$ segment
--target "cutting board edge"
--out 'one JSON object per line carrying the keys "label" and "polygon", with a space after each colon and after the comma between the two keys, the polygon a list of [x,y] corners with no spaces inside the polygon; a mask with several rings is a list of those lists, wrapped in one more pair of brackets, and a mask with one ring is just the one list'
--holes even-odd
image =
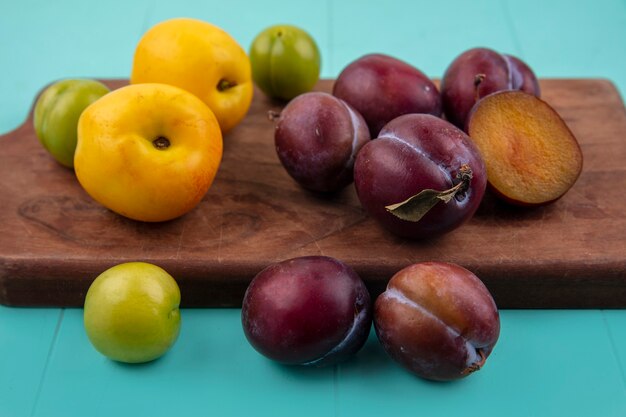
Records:
{"label": "cutting board edge", "polygon": [[[609,308],[626,308],[626,259],[622,262],[590,262],[583,267],[572,268],[565,265],[553,265],[552,274],[539,275],[533,268],[539,270],[543,265],[513,269],[504,277],[498,275],[498,265],[463,265],[481,278],[501,309],[552,309],[565,308],[586,309]],[[44,260],[26,265],[18,260],[0,259],[0,304],[8,306],[67,307],[82,307],[84,297],[93,279],[108,266],[125,261],[112,259],[105,262],[94,260],[55,260]],[[246,288],[255,275],[265,267],[265,263],[253,262],[246,265],[227,263],[203,264],[202,268],[192,262],[179,268],[170,265],[166,260],[158,263],[176,278],[181,289],[183,307],[240,307]],[[384,290],[390,277],[405,265],[398,264],[376,265],[353,265],[354,269],[360,274],[369,289],[373,299]],[[48,278],[34,277],[34,271],[51,271],[60,270],[59,263],[64,263],[67,270],[82,271],[62,278],[49,273]],[[29,302],[23,302],[20,294],[29,293]],[[368,275],[362,270],[370,270]]]}

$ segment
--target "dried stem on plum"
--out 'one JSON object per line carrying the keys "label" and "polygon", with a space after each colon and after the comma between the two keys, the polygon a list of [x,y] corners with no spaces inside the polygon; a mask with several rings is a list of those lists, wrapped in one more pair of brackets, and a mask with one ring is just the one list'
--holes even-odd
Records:
{"label": "dried stem on plum", "polygon": [[486,357],[482,349],[478,348],[477,352],[480,356],[480,360],[477,362],[475,362],[462,371],[462,375],[468,375],[476,371],[480,370],[485,363],[486,361]]}
{"label": "dried stem on plum", "polygon": [[486,74],[480,73],[481,74],[476,74],[474,79],[475,95],[475,102],[476,102],[480,99],[479,88],[480,85],[484,80],[486,78]]}
{"label": "dried stem on plum", "polygon": [[268,119],[271,121],[275,121],[280,118],[281,113],[273,110],[269,110],[267,113]]}
{"label": "dried stem on plum", "polygon": [[460,167],[457,177],[459,181],[456,185],[449,189],[441,191],[430,189],[425,189],[413,196],[402,202],[386,206],[386,210],[395,216],[403,220],[417,222],[432,208],[440,201],[447,203],[458,194],[466,191],[468,188],[473,175],[470,166],[465,164]]}

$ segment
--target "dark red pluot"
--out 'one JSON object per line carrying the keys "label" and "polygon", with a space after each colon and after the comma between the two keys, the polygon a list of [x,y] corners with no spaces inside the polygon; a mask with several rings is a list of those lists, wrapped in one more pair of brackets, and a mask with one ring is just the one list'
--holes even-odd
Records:
{"label": "dark red pluot", "polygon": [[361,115],[345,102],[327,93],[313,92],[300,95],[291,101],[282,111],[276,125],[275,134],[275,144],[277,153],[282,164],[289,174],[293,178],[303,187],[313,191],[324,192],[336,192],[353,182],[353,166],[356,155],[363,145],[370,140],[369,131]]}
{"label": "dark red pluot", "polygon": [[477,100],[497,91],[506,90],[520,90],[538,96],[540,95],[539,83],[535,75],[528,65],[514,56],[499,53],[493,50],[485,48],[474,48],[464,52],[455,59],[446,70],[441,82],[441,93],[443,109],[446,119],[460,128],[464,128],[470,111]]}
{"label": "dark red pluot", "polygon": [[245,293],[242,309],[242,322],[245,335],[253,347],[268,358],[282,363],[320,366],[331,365],[350,358],[363,346],[371,328],[372,312],[370,296],[362,280],[349,266],[333,258],[321,256],[310,256],[291,259],[268,266],[253,279]]}
{"label": "dark red pluot", "polygon": [[[457,228],[471,217],[479,206],[486,187],[485,165],[479,152],[471,140],[464,132],[442,119],[427,114],[409,114],[394,119],[381,130],[378,138],[365,145],[359,153],[355,165],[355,184],[359,200],[367,212],[391,232],[404,237],[421,239],[435,237]],[[459,182],[457,176],[464,165],[471,169],[472,177],[466,189],[447,203],[439,202],[418,222],[399,219],[387,211],[386,206],[401,202],[425,189],[448,190]]]}
{"label": "dark red pluot", "polygon": [[401,115],[411,113],[424,113],[440,116],[442,111],[440,94],[434,83],[421,71],[409,64],[393,57],[381,54],[370,54],[362,57],[349,64],[340,74],[335,82],[333,89],[333,95],[349,103],[362,115],[369,127],[371,137],[375,138],[382,127],[391,120]]}
{"label": "dark red pluot", "polygon": [[385,351],[395,360],[408,370],[424,378],[443,381],[464,378],[482,367],[491,353],[498,339],[500,331],[499,314],[493,298],[480,279],[471,272],[458,265],[440,262],[425,262],[409,266],[395,274],[389,282],[386,291],[377,298],[375,305],[374,322],[377,335]]}

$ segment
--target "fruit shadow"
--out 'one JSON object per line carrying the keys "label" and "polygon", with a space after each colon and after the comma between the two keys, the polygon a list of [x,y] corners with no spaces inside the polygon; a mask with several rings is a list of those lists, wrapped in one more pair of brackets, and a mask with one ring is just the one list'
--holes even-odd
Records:
{"label": "fruit shadow", "polygon": [[164,365],[167,360],[168,355],[167,354],[150,361],[146,362],[134,363],[130,363],[122,362],[110,359],[108,360],[112,367],[123,372],[136,372],[137,369],[141,369],[145,371],[149,369],[154,369],[157,367]]}
{"label": "fruit shadow", "polygon": [[360,205],[353,183],[341,189],[333,192],[323,192],[308,190],[303,188],[303,192],[305,192],[308,199],[310,199],[314,204],[333,205],[337,204],[350,206],[356,209],[365,216],[365,211]]}
{"label": "fruit shadow", "polygon": [[393,365],[393,361],[384,350],[378,339],[373,326],[372,327],[369,336],[364,345],[355,356],[344,362],[339,365],[341,369],[342,376],[347,376],[353,373],[357,373],[361,375],[365,374],[378,375],[385,369]]}
{"label": "fruit shadow", "polygon": [[535,206],[521,206],[512,204],[505,201],[500,198],[491,190],[487,189],[479,207],[474,216],[475,220],[482,221],[501,221],[507,223],[534,221],[538,219],[544,218],[554,211],[558,201],[550,204]]}
{"label": "fruit shadow", "polygon": [[292,382],[307,384],[314,384],[323,383],[328,380],[329,377],[332,378],[333,368],[328,366],[324,367],[296,365],[283,364],[269,360],[268,360],[267,366],[272,369],[272,371],[282,379]]}
{"label": "fruit shadow", "polygon": [[[364,346],[354,357],[347,361],[339,364],[339,380],[353,380],[362,381],[370,378],[374,379],[387,378],[391,381],[407,381],[412,384],[416,384],[436,390],[443,389],[449,389],[450,384],[457,386],[462,385],[468,378],[452,381],[435,381],[422,378],[404,368],[387,354],[380,343],[373,327],[372,326],[371,332]],[[393,384],[384,388],[390,390],[389,395],[398,395],[398,391],[394,388]]]}
{"label": "fruit shadow", "polygon": [[273,371],[290,380],[301,382],[311,382],[321,380],[326,380],[337,372],[337,368],[340,368],[342,374],[355,372],[361,375],[365,372],[369,374],[375,375],[379,374],[381,370],[387,368],[394,363],[387,355],[380,344],[372,326],[370,334],[363,347],[354,355],[348,359],[335,365],[315,366],[289,365],[281,364],[277,362],[267,361],[267,366],[271,367]]}

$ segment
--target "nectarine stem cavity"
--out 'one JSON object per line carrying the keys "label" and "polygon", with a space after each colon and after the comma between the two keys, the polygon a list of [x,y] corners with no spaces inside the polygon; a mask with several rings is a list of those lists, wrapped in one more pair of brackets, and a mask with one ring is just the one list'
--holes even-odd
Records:
{"label": "nectarine stem cavity", "polygon": [[425,189],[403,201],[402,202],[386,206],[385,209],[395,216],[401,219],[413,222],[417,222],[432,208],[440,201],[447,203],[453,198],[468,189],[471,180],[473,176],[471,168],[466,163],[460,167],[456,177],[458,183],[451,188],[443,191],[439,191],[431,189]]}
{"label": "nectarine stem cavity", "polygon": [[170,147],[170,142],[168,138],[161,136],[160,136],[158,137],[152,141],[154,147],[159,150],[164,150]]}
{"label": "nectarine stem cavity", "polygon": [[224,79],[221,79],[218,83],[217,87],[218,91],[222,92],[236,86],[237,85],[235,82]]}

